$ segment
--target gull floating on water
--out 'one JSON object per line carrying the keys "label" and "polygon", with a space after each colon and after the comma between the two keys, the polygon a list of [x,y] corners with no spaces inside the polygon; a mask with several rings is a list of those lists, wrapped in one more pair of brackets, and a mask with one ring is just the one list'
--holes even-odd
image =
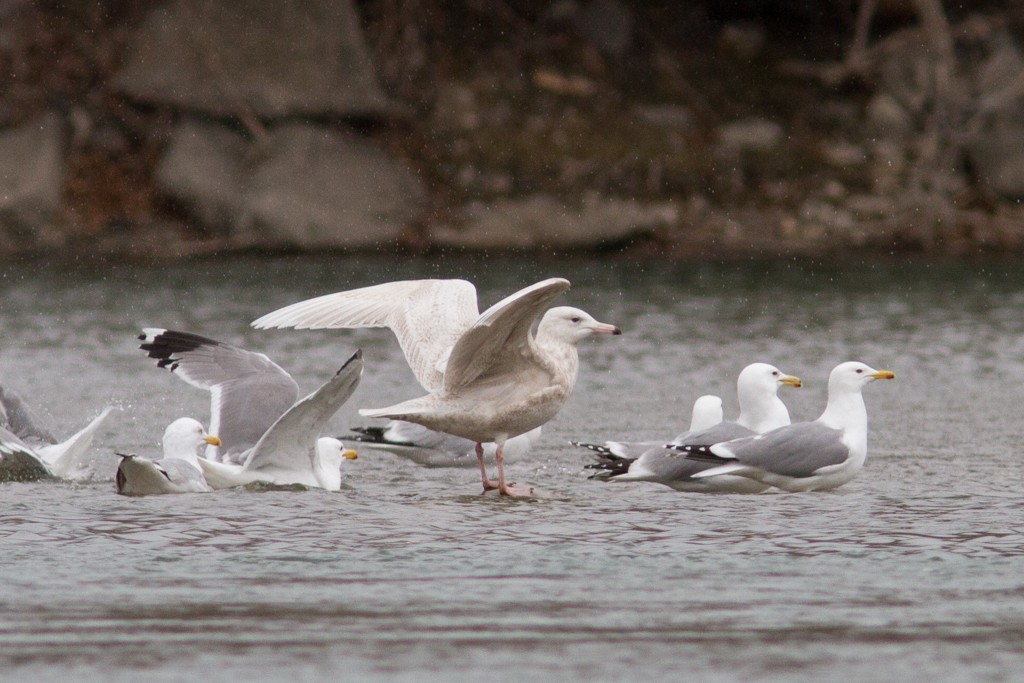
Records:
{"label": "gull floating on water", "polygon": [[356,390],[362,369],[361,352],[356,350],[330,381],[297,403],[298,386],[288,373],[266,356],[190,333],[149,328],[140,337],[144,342],[141,346],[157,363],[190,384],[209,390],[211,394],[211,424],[229,436],[219,439],[220,450],[197,463],[210,486],[216,489],[241,485],[258,481],[283,485],[298,484],[335,490],[341,489],[341,463],[355,458],[357,454],[333,437],[318,437],[331,418]]}
{"label": "gull floating on water", "polygon": [[696,479],[713,480],[722,476],[742,476],[791,492],[834,489],[853,479],[865,462],[867,454],[867,415],[862,393],[863,387],[874,380],[895,378],[894,372],[886,370],[876,370],[862,363],[852,361],[839,364],[829,375],[827,407],[817,420],[789,425],[761,434],[718,443],[708,442],[702,445],[670,445],[666,447],[688,453],[690,459],[705,461],[715,466],[692,475]]}
{"label": "gull floating on water", "polygon": [[[612,454],[599,455],[600,460],[587,468],[602,470],[592,478],[616,482],[645,481],[660,483],[679,491],[710,493],[757,493],[767,489],[767,485],[746,477],[725,475],[709,479],[698,479],[695,474],[716,465],[689,458],[663,445],[657,445],[646,450],[639,457],[623,457]],[[786,374],[773,365],[754,362],[743,369],[737,379],[737,391],[740,413],[735,422],[723,421],[702,429],[692,429],[677,436],[671,444],[707,444],[765,432],[790,424],[789,411],[776,393],[781,386],[801,387],[802,383],[798,377]]]}
{"label": "gull floating on water", "polygon": [[[21,459],[26,451],[43,463],[51,476],[69,479],[89,479],[94,473],[86,456],[95,434],[111,412],[113,407],[107,407],[86,426],[65,441],[59,441],[19,394],[10,388],[0,386],[0,414],[6,427],[7,436],[1,440],[12,445],[13,452],[7,457]],[[0,472],[0,480],[4,480],[2,472]]]}
{"label": "gull floating on water", "polygon": [[[356,427],[351,430],[356,433],[348,438],[368,448],[390,452],[427,467],[476,467],[475,441],[429,429],[416,423],[394,420],[383,427]],[[526,433],[510,438],[505,443],[504,452],[505,458],[518,458],[527,454],[541,435],[542,427],[538,427]],[[484,446],[484,456],[495,456],[496,444],[487,442]]]}
{"label": "gull floating on water", "polygon": [[[252,322],[256,328],[291,327],[302,329],[386,327],[394,332],[415,376],[429,394],[387,408],[360,410],[360,415],[412,422],[473,441],[485,491],[496,487],[502,495],[529,495],[533,490],[509,487],[504,474],[505,445],[509,439],[544,425],[555,416],[572,391],[578,371],[577,343],[593,334],[622,334],[618,327],[599,322],[581,309],[563,306],[544,310],[571,285],[566,279],[552,278],[521,289],[479,314],[475,286],[464,280],[423,280],[394,282],[327,295],[283,307]],[[483,443],[496,443],[497,483],[488,479],[484,465]],[[532,322],[543,313],[535,337],[531,331]]]}
{"label": "gull floating on water", "polygon": [[156,461],[130,454],[119,454],[121,458],[115,479],[118,493],[134,496],[179,493],[208,492],[212,490],[206,481],[199,466],[198,450],[208,445],[216,446],[221,443],[217,436],[208,434],[201,423],[192,418],[184,417],[174,421],[166,428],[162,439],[163,457]]}

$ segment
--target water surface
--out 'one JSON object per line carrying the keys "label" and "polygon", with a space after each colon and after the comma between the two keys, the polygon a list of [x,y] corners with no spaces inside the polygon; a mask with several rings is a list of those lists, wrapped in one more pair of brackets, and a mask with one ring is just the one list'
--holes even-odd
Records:
{"label": "water surface", "polygon": [[[1024,268],[1004,265],[933,266],[868,261],[836,267],[785,265],[706,266],[478,259],[258,259],[85,269],[27,266],[0,271],[0,379],[29,396],[62,436],[71,433],[109,403],[121,407],[95,439],[97,482],[0,484],[0,659],[6,680],[325,680],[945,680],[1014,680],[1024,664],[1024,553],[1019,426],[1024,397]],[[623,337],[592,339],[581,347],[581,374],[575,393],[530,455],[509,465],[513,479],[543,492],[524,502],[478,495],[478,476],[473,469],[426,469],[392,455],[362,450],[342,492],[229,490],[214,494],[125,498],[113,492],[114,450],[156,454],[163,426],[182,414],[208,419],[207,396],[147,362],[133,337],[142,325],[183,329],[266,352],[311,392],[359,346],[367,354],[362,386],[331,424],[338,433],[363,422],[355,408],[386,405],[420,392],[387,331],[257,331],[247,322],[273,308],[318,294],[399,278],[466,277],[477,283],[485,305],[528,283],[554,275],[568,276],[574,285],[564,300],[624,329]],[[734,377],[749,361],[768,361],[806,380],[804,389],[782,391],[795,419],[814,419],[824,405],[827,371],[848,358],[896,371],[898,380],[867,387],[870,457],[860,477],[836,492],[747,496],[683,494],[652,484],[606,484],[586,479],[587,453],[568,446],[568,439],[671,438],[684,427],[692,401],[702,393],[719,393],[735,415]]]}

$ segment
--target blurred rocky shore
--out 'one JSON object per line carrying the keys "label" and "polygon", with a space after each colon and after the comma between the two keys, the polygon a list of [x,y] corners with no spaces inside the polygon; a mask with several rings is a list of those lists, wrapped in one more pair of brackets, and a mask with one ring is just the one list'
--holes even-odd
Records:
{"label": "blurred rocky shore", "polygon": [[1024,243],[1024,12],[1010,0],[952,7],[937,0],[865,0],[630,3],[623,0],[571,0],[441,3],[431,0],[168,0],[163,2],[0,0],[0,256],[156,258],[228,252],[492,251],[625,253],[673,258],[733,258],[915,252],[944,256],[1018,252]]}

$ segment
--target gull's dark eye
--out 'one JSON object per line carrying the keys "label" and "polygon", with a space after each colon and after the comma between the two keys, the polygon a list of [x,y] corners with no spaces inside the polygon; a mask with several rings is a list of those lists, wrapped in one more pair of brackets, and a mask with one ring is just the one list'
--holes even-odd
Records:
{"label": "gull's dark eye", "polygon": [[779,376],[780,373],[777,371],[773,371],[772,376],[776,376],[775,377]]}
{"label": "gull's dark eye", "polygon": [[577,323],[581,322],[581,318],[578,316],[574,316],[570,318],[571,322],[576,323]]}
{"label": "gull's dark eye", "polygon": [[856,373],[861,374],[863,373],[863,369],[859,368],[857,370],[856,368]]}

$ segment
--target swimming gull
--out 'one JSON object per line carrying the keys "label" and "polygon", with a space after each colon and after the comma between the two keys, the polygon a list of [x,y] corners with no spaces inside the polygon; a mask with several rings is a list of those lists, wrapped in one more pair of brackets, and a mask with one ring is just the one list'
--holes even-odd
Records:
{"label": "swimming gull", "polygon": [[[551,278],[526,287],[479,313],[474,285],[464,280],[421,280],[392,282],[323,296],[287,306],[253,321],[257,328],[292,327],[299,329],[386,327],[394,332],[410,366],[427,395],[385,408],[359,410],[363,416],[408,421],[474,441],[484,491],[496,488],[503,495],[530,495],[533,489],[509,487],[503,472],[506,440],[545,424],[556,415],[575,385],[578,368],[577,342],[593,334],[622,334],[618,327],[599,322],[581,309],[562,306],[545,311],[534,336],[530,330],[535,319],[571,285],[565,278]],[[495,442],[498,482],[489,480],[484,465],[483,443]]]}
{"label": "swimming gull", "polygon": [[0,386],[0,410],[8,431],[19,439],[21,448],[26,448],[36,457],[45,463],[50,473],[57,477],[76,480],[91,478],[94,473],[87,455],[95,434],[114,408],[107,406],[83,428],[66,440],[59,441],[22,397],[11,388]]}
{"label": "swimming gull", "polygon": [[829,375],[827,406],[821,416],[815,421],[792,424],[761,434],[723,442],[698,445],[675,445],[670,447],[690,454],[690,458],[704,460],[716,465],[693,475],[695,479],[715,479],[721,476],[742,476],[791,492],[834,489],[851,480],[863,466],[867,455],[867,415],[862,393],[863,387],[874,380],[895,378],[894,372],[886,370],[876,370],[860,362],[850,361],[836,366]]}
{"label": "swimming gull", "polygon": [[[355,434],[349,437],[368,448],[386,451],[427,467],[476,467],[475,442],[468,439],[429,429],[416,423],[394,420],[383,427],[353,427]],[[518,458],[527,454],[541,435],[542,427],[538,427],[528,432],[508,439],[505,444],[504,452],[505,458]],[[496,444],[487,442],[484,446],[484,457],[493,456],[496,450]]]}
{"label": "swimming gull", "polygon": [[[691,430],[676,437],[672,444],[707,444],[760,433],[790,424],[789,411],[776,393],[781,386],[801,387],[802,383],[798,377],[784,373],[775,366],[764,363],[752,363],[742,370],[737,380],[737,395],[741,413],[735,422],[722,422],[702,430]],[[684,457],[677,451],[661,445],[649,449],[637,458],[604,458],[588,468],[602,470],[594,478],[616,482],[647,481],[659,483],[679,491],[709,493],[758,493],[767,489],[767,485],[746,477],[726,475],[709,479],[695,478],[696,473],[716,465]]]}
{"label": "swimming gull", "polygon": [[350,397],[358,385],[363,366],[361,352],[357,350],[338,371],[333,378],[317,390],[298,402],[277,419],[246,456],[241,466],[200,458],[199,463],[208,483],[216,489],[261,482],[282,485],[300,485],[335,491],[340,490],[343,477],[342,467],[345,462],[356,458],[357,454],[337,438],[318,436],[330,419]]}
{"label": "swimming gull", "polygon": [[183,417],[175,420],[166,428],[162,439],[163,457],[157,460],[152,460],[132,454],[117,453],[122,457],[115,476],[117,491],[124,495],[134,496],[199,492],[208,492],[212,490],[206,481],[199,467],[198,450],[207,445],[219,445],[219,438],[207,433],[202,424],[193,418]]}

